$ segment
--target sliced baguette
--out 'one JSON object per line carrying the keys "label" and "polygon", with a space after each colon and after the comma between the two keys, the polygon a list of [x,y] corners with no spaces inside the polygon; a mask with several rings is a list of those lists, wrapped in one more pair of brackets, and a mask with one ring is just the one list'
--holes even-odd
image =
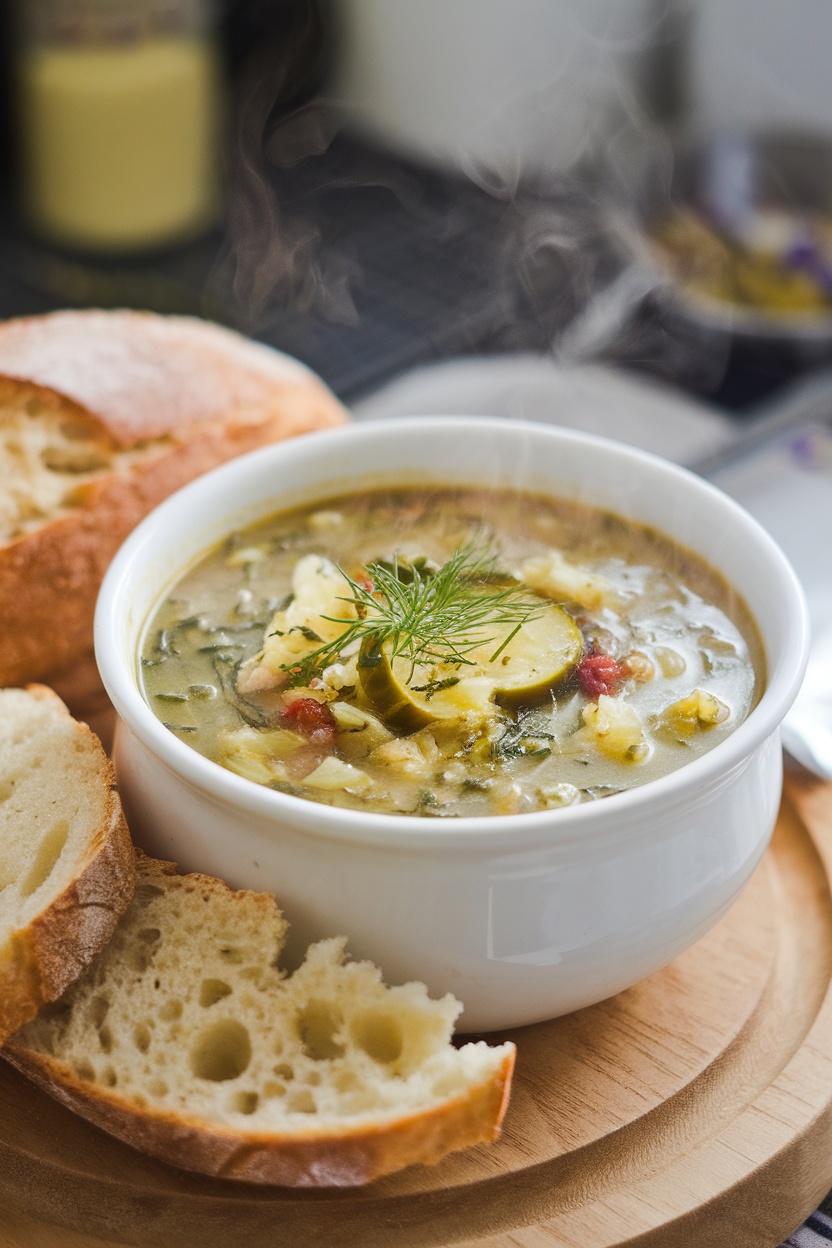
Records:
{"label": "sliced baguette", "polygon": [[133,851],[115,787],[114,772],[97,739],[85,725],[74,722],[58,697],[49,689],[33,685],[26,690],[0,689],[0,1041],[33,1018],[42,1005],[59,997],[108,942],[133,893],[135,874]]}
{"label": "sliced baguette", "polygon": [[61,1001],[15,1035],[3,1050],[9,1061],[81,1115],[135,1147],[186,1170],[252,1182],[299,1186],[355,1186],[415,1162],[434,1163],[453,1150],[496,1138],[507,1102],[515,1053],[514,1044],[491,1047],[481,1042],[454,1048],[449,1041],[460,1006],[451,996],[431,1001],[421,983],[386,989],[372,963],[346,961],[342,938],[313,944],[300,968],[287,978],[276,965],[287,927],[270,894],[234,892],[218,880],[199,875],[178,876],[173,866],[140,856],[136,897],[102,958]]}
{"label": "sliced baguette", "polygon": [[[94,604],[100,581],[115,551],[132,528],[160,501],[196,476],[230,458],[280,439],[344,422],[347,413],[320,380],[297,361],[218,326],[195,319],[122,311],[71,311],[0,323],[0,630],[0,686],[59,678],[71,690],[67,668],[91,653]],[[88,664],[94,687],[98,683],[93,664]]]}

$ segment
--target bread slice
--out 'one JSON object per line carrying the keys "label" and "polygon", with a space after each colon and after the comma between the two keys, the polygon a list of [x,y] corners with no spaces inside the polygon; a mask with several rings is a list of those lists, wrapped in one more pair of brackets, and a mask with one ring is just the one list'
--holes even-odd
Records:
{"label": "bread slice", "polygon": [[111,755],[116,721],[116,713],[102,682],[93,651],[86,651],[61,669],[50,673],[49,686],[68,707],[73,717],[87,724],[100,741],[106,753]]}
{"label": "bread slice", "polygon": [[218,326],[194,319],[123,311],[71,311],[0,323],[0,631],[0,686],[48,680],[91,653],[94,603],[103,574],[120,542],[146,513],[180,486],[229,458],[290,436],[342,423],[347,413],[317,377],[297,361]]}
{"label": "bread slice", "polygon": [[89,728],[72,720],[64,705],[51,690],[34,685],[28,689],[0,689],[0,1042],[35,1015],[41,1006],[58,998],[105,946],[132,897],[135,877],[133,851],[117,794],[112,766]]}
{"label": "bread slice", "polygon": [[270,894],[234,892],[218,880],[200,875],[177,876],[174,866],[140,856],[136,897],[104,955],[63,999],[11,1038],[4,1052],[11,1062],[74,1110],[135,1147],[182,1168],[224,1178],[296,1186],[354,1186],[416,1162],[434,1163],[452,1150],[496,1138],[507,1102],[515,1053],[514,1044],[491,1047],[480,1041],[455,1049],[449,1041],[460,1006],[451,996],[432,1001],[421,983],[386,989],[372,963],[346,961],[343,938],[313,944],[300,968],[287,978],[276,966],[287,927]]}

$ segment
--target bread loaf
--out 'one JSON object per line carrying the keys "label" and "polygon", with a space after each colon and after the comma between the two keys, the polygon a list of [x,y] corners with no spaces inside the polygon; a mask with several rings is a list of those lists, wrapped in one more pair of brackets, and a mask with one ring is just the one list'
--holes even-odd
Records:
{"label": "bread loaf", "polygon": [[132,895],[135,875],[133,851],[117,794],[113,769],[96,738],[85,725],[73,722],[62,702],[48,689],[34,685],[28,689],[0,689],[0,1042],[35,1015],[42,1005],[59,997],[107,944]]}
{"label": "bread loaf", "polygon": [[329,939],[312,946],[300,968],[287,978],[276,965],[287,927],[270,894],[233,892],[218,880],[199,875],[177,876],[172,866],[141,857],[135,899],[101,958],[62,1000],[11,1038],[4,1052],[11,1062],[80,1114],[136,1147],[184,1169],[227,1178],[295,1186],[353,1186],[416,1162],[434,1163],[453,1150],[495,1138],[507,1103],[515,1052],[511,1043],[492,1048],[481,1041],[455,1049],[449,1041],[460,1005],[449,996],[434,1002],[420,983],[386,989],[372,963],[346,961],[343,939]]}
{"label": "bread loaf", "polygon": [[72,667],[85,661],[91,667],[93,611],[98,587],[114,552],[137,522],[172,491],[219,463],[270,442],[343,422],[345,411],[321,382],[299,362],[222,328],[195,319],[130,312],[73,311],[0,323],[0,631],[0,686],[41,680],[62,684],[78,707]]}

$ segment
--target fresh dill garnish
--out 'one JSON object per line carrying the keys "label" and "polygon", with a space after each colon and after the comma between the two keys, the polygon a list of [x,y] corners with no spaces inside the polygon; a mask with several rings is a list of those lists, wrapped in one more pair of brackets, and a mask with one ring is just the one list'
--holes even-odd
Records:
{"label": "fresh dill garnish", "polygon": [[243,721],[253,727],[262,728],[274,726],[267,713],[237,692],[237,679],[240,660],[227,653],[220,653],[212,656],[212,663],[219,687],[225,699],[237,712]]}
{"label": "fresh dill garnish", "polygon": [[[355,642],[362,643],[362,662],[368,665],[382,661],[382,646],[390,663],[401,656],[410,664],[410,679],[418,665],[438,663],[454,666],[473,665],[469,652],[494,641],[494,632],[513,627],[515,632],[526,623],[539,616],[546,607],[519,582],[496,573],[496,556],[478,539],[459,547],[443,566],[436,568],[421,560],[405,561],[395,554],[391,560],[365,565],[371,584],[355,581],[340,568],[352,594],[338,599],[355,607],[356,619],[348,621],[340,634],[297,661],[283,666],[298,683],[305,683],[338,659],[342,651]],[[330,622],[345,624],[342,618],[321,616]]]}
{"label": "fresh dill garnish", "polygon": [[289,633],[300,632],[305,639],[315,642],[322,642],[323,640],[318,633],[308,626],[301,624],[302,625],[297,625],[289,630]]}
{"label": "fresh dill garnish", "polygon": [[594,800],[625,791],[622,788],[610,785],[595,785],[586,787],[580,789],[581,793]]}
{"label": "fresh dill garnish", "polygon": [[556,739],[552,733],[536,729],[524,718],[507,725],[502,735],[495,743],[493,747],[494,756],[500,758],[523,757],[544,757],[552,752],[551,742]]}
{"label": "fresh dill garnish", "polygon": [[479,778],[471,776],[465,779],[461,782],[459,787],[461,793],[480,792],[486,792],[493,787],[493,780],[490,778]]}
{"label": "fresh dill garnish", "polygon": [[411,687],[413,692],[421,692],[425,693],[425,701],[429,701],[435,694],[443,690],[454,686],[459,683],[460,678],[455,676],[451,676],[443,679],[439,679],[433,680],[424,685]]}

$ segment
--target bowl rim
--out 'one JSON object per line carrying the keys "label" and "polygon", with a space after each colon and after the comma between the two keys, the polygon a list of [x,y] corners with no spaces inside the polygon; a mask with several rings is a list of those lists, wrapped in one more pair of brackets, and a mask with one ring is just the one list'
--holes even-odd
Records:
{"label": "bowl rim", "polygon": [[[620,819],[619,837],[642,808],[672,809],[691,805],[745,762],[777,729],[800,687],[808,660],[809,622],[805,597],[795,571],[775,541],[745,509],[711,483],[671,461],[608,438],[533,422],[491,417],[449,416],[397,418],[352,424],[291,439],[233,459],[184,486],[155,508],[130,534],[112,560],[101,587],[95,615],[95,652],[102,680],[120,719],[168,771],[221,805],[328,839],[398,848],[492,849],[505,842],[519,849],[555,839],[561,845],[584,839],[596,823],[606,831]],[[197,752],[164,726],[142,696],[134,671],[127,670],[118,641],[136,573],[158,530],[169,531],[182,515],[213,493],[218,479],[243,483],[266,463],[329,455],[342,441],[396,435],[396,431],[449,431],[462,426],[493,429],[495,425],[555,442],[606,448],[630,463],[657,467],[681,486],[715,502],[754,541],[788,593],[791,607],[783,650],[777,669],[769,671],[760,701],[730,735],[703,755],[660,777],[598,801],[550,810],[515,814],[432,819],[331,806],[272,790],[239,776]],[[142,635],[148,621],[144,618],[137,634]]]}

